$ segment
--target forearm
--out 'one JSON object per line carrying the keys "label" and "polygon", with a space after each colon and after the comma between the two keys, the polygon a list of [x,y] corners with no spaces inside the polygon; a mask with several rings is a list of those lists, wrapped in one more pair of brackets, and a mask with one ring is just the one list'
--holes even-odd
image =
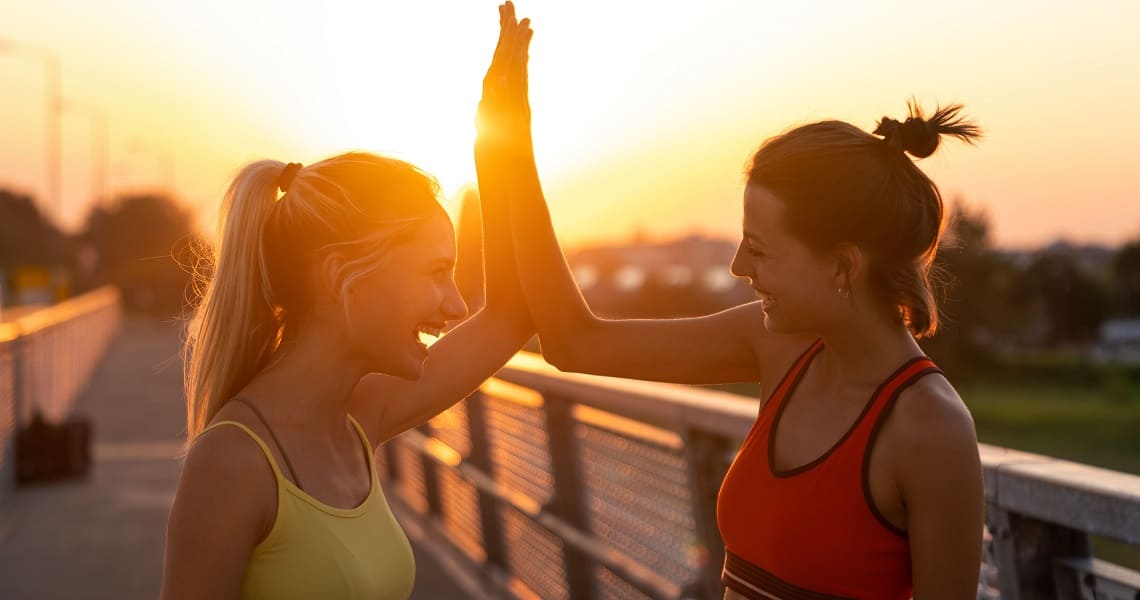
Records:
{"label": "forearm", "polygon": [[509,215],[515,247],[524,250],[516,256],[520,282],[536,327],[544,343],[544,348],[551,346],[565,347],[577,336],[582,334],[595,320],[574,278],[558,241],[540,183],[533,156],[528,147],[524,151],[516,152],[511,164],[511,182],[509,198]]}
{"label": "forearm", "polygon": [[493,168],[482,165],[477,161],[480,198],[479,203],[482,216],[485,292],[486,304],[485,309],[495,313],[527,313],[527,305],[520,284],[508,210],[507,190],[502,176]]}

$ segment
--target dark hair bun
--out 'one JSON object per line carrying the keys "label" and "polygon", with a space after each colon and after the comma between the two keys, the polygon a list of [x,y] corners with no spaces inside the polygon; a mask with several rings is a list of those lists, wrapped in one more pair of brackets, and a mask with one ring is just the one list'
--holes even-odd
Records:
{"label": "dark hair bun", "polygon": [[906,152],[917,158],[924,158],[931,155],[938,147],[942,134],[950,135],[971,144],[976,139],[981,137],[981,129],[973,123],[965,120],[959,115],[963,105],[955,104],[944,107],[938,107],[930,119],[925,118],[916,102],[912,100],[908,102],[908,117],[903,123],[888,117],[881,119],[873,133],[882,136],[887,146],[898,152]]}

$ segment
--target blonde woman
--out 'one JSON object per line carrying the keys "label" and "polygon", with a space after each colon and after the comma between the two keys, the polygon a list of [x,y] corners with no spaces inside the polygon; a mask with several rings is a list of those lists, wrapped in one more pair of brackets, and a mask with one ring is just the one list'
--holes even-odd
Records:
{"label": "blonde woman", "polygon": [[[510,233],[487,231],[486,307],[429,348],[419,341],[422,333],[434,334],[467,313],[454,282],[455,243],[451,223],[437,199],[437,183],[408,162],[354,152],[306,166],[270,161],[253,162],[238,173],[223,202],[214,270],[190,326],[185,350],[189,448],[168,526],[162,598],[406,598],[412,590],[415,568],[410,547],[379,486],[372,455],[379,444],[449,408],[492,374],[534,333],[514,272]],[[483,167],[489,142],[485,136],[475,144],[486,213],[505,210],[493,177],[486,178]],[[521,29],[512,16],[503,19],[492,70],[509,58]],[[484,120],[493,119],[494,102],[486,99],[480,109]]]}

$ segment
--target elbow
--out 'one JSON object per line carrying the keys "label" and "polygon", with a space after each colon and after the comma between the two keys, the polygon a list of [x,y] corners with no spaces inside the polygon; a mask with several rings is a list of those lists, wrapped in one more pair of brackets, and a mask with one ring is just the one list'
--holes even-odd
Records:
{"label": "elbow", "polygon": [[548,363],[565,372],[590,372],[591,340],[595,338],[593,334],[601,321],[588,311],[560,311],[540,310],[536,311],[531,309],[537,331],[543,357]]}
{"label": "elbow", "polygon": [[574,327],[562,328],[558,331],[549,331],[539,328],[539,340],[543,357],[548,363],[564,372],[571,372],[586,373],[591,371],[589,360],[592,354],[589,350],[588,335],[588,327]]}
{"label": "elbow", "polygon": [[578,361],[572,348],[567,344],[561,343],[557,343],[549,337],[545,337],[540,334],[539,339],[540,347],[543,359],[547,362],[561,371],[566,372],[579,372],[577,367]]}

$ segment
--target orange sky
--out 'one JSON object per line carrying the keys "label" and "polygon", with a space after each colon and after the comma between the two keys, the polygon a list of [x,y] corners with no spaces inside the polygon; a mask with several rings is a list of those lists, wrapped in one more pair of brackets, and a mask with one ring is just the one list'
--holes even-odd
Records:
{"label": "orange sky", "polygon": [[[1140,101],[1140,4],[1132,0],[1081,5],[1075,2],[727,2],[523,1],[518,11],[534,19],[531,81],[537,151],[556,225],[568,243],[629,237],[636,229],[661,237],[694,230],[734,237],[739,229],[741,170],[750,152],[767,137],[794,124],[824,118],[842,118],[869,129],[883,115],[902,116],[911,94],[928,103],[958,101],[985,127],[988,137],[977,149],[954,144],[922,163],[949,197],[961,196],[989,208],[1001,245],[1035,244],[1058,236],[1113,243],[1140,236],[1140,120],[1134,117]],[[472,179],[472,119],[482,77],[497,31],[496,1],[392,2],[221,0],[190,2],[25,0],[0,4],[0,37],[53,48],[63,60],[65,95],[103,106],[110,117],[111,190],[140,189],[163,183],[158,153],[173,156],[175,185],[182,200],[198,208],[209,223],[229,177],[243,162],[262,157],[309,162],[341,150],[359,148],[396,154],[435,172],[450,194]],[[36,62],[0,53],[0,184],[40,195],[43,188],[42,70]],[[64,116],[64,219],[77,224],[90,202],[90,134],[87,120]]]}

